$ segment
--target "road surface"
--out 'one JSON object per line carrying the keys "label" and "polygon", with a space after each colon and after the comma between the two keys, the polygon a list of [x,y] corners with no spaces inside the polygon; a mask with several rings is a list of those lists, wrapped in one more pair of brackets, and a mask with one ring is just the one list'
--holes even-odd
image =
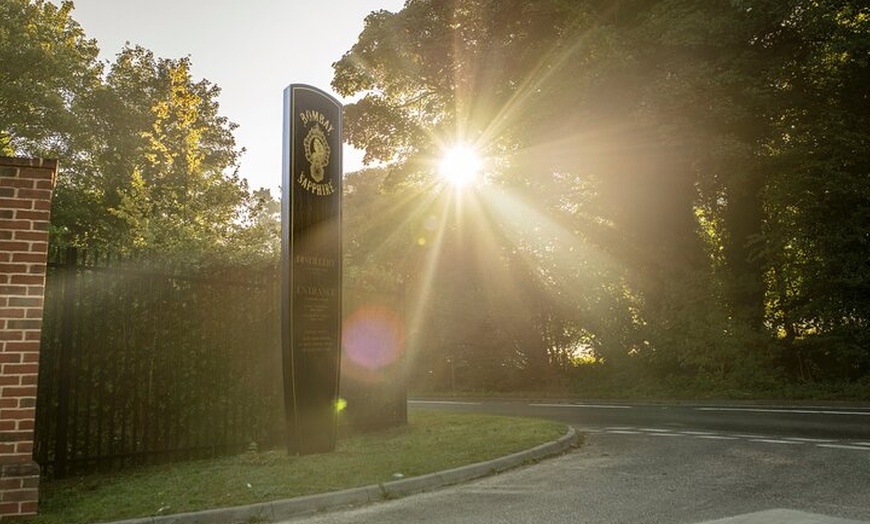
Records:
{"label": "road surface", "polygon": [[503,402],[438,402],[411,402],[413,409],[443,409],[552,418],[574,426],[585,433],[585,444],[580,450],[528,467],[466,484],[402,499],[287,521],[291,523],[324,524],[403,524],[417,522],[453,524],[524,523],[696,523],[722,520],[722,524],[776,523],[813,524],[870,521],[870,408],[776,406],[579,404]]}

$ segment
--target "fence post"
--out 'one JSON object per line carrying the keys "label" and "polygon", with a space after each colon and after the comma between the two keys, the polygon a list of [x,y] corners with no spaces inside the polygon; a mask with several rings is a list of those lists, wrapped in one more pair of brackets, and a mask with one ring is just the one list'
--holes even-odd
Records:
{"label": "fence post", "polygon": [[405,279],[402,279],[399,284],[398,296],[401,306],[400,311],[401,317],[403,338],[402,343],[404,347],[400,354],[396,367],[397,371],[396,382],[396,388],[397,418],[394,422],[398,425],[408,425],[408,408],[407,410],[408,390],[409,360],[407,356],[410,349],[408,346],[410,339],[408,328],[406,304],[406,286]]}
{"label": "fence post", "polygon": [[77,262],[78,254],[75,248],[69,247],[66,251],[63,269],[60,273],[63,285],[58,371],[59,375],[57,419],[56,423],[55,458],[55,476],[60,479],[66,475],[68,469],[69,433],[69,407],[72,370],[72,357],[73,351],[76,304]]}

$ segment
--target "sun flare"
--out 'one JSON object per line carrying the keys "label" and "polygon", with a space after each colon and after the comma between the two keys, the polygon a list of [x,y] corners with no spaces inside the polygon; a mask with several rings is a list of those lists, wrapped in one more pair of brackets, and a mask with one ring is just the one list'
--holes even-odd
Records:
{"label": "sun flare", "polygon": [[464,188],[474,181],[479,175],[483,163],[481,158],[477,152],[472,146],[465,144],[457,144],[445,150],[438,164],[438,173],[441,178],[458,190]]}

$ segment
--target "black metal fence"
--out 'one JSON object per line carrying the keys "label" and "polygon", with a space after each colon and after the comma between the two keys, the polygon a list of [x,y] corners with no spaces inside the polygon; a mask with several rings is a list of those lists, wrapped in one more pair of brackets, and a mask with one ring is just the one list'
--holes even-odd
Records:
{"label": "black metal fence", "polygon": [[191,276],[81,256],[72,250],[50,262],[46,292],[37,407],[35,459],[48,473],[59,477],[85,470],[213,455],[254,444],[266,445],[281,440],[282,422],[278,311],[278,291],[274,270],[252,271],[210,270]]}
{"label": "black metal fence", "polygon": [[[190,272],[136,265],[69,251],[51,256],[47,279],[37,405],[35,458],[47,475],[62,477],[81,472],[211,456],[245,449],[254,444],[263,449],[283,442],[283,396],[280,347],[280,290],[277,269],[225,268]],[[362,317],[363,357],[343,356],[342,396],[348,400],[344,426],[363,431],[405,423],[404,321],[402,293],[381,294],[347,291],[345,316]]]}

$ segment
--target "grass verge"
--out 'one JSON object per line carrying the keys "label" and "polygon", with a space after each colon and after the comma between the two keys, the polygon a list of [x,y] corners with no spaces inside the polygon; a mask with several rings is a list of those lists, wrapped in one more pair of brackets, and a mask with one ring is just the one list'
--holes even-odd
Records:
{"label": "grass verge", "polygon": [[235,506],[289,498],[391,481],[395,474],[411,477],[496,458],[560,438],[567,429],[563,424],[541,420],[431,411],[410,411],[408,426],[373,434],[342,439],[333,453],[300,457],[289,457],[282,451],[253,452],[231,457],[166,465],[57,481],[45,481],[41,487],[40,516],[26,521],[31,524],[93,523]]}

